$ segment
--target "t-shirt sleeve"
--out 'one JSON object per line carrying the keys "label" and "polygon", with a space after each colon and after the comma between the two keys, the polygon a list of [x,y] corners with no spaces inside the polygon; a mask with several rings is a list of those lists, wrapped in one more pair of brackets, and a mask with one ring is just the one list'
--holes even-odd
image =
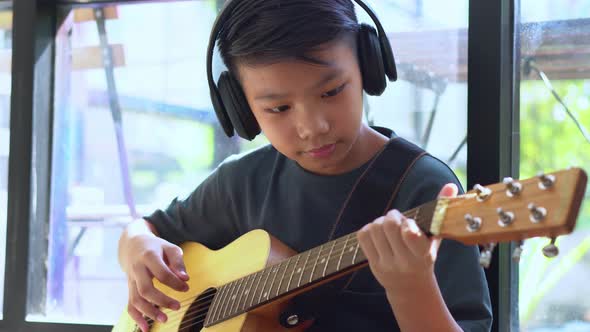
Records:
{"label": "t-shirt sleeve", "polygon": [[[492,313],[488,286],[483,269],[479,264],[479,250],[477,246],[467,246],[453,240],[443,239],[435,265],[435,272],[442,295],[451,314],[464,331],[471,332],[490,331],[492,323]],[[459,194],[464,193],[460,183],[450,168],[441,161],[427,154],[417,161],[413,168],[409,171],[400,188],[399,197],[404,202],[396,202],[401,206],[412,208],[435,199],[443,186],[447,183],[455,183],[459,188]]]}
{"label": "t-shirt sleeve", "polygon": [[209,175],[187,198],[182,200],[175,198],[165,210],[157,210],[149,216],[143,217],[154,226],[160,237],[172,243],[177,244],[188,241],[198,242],[212,249],[219,249],[233,240],[238,236],[235,220],[231,206],[231,198],[227,196],[225,182],[229,181],[229,170],[222,164]]}

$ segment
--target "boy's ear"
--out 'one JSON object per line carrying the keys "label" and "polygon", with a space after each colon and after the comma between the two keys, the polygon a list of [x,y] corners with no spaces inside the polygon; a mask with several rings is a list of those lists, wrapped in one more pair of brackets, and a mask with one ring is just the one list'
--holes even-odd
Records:
{"label": "boy's ear", "polygon": [[382,94],[386,87],[385,68],[384,69],[383,55],[379,38],[375,29],[367,24],[360,24],[357,39],[359,63],[362,76],[363,86],[364,90],[370,95],[377,96]]}
{"label": "boy's ear", "polygon": [[241,137],[248,140],[252,140],[261,132],[260,127],[253,114],[240,84],[236,78],[230,73],[228,71],[224,71],[221,75],[217,84],[220,96],[223,106],[223,112],[227,115],[237,134]]}

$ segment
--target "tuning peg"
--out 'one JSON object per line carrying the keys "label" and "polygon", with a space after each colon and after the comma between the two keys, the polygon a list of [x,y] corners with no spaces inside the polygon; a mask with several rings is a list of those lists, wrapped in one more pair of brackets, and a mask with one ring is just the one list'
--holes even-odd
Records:
{"label": "tuning peg", "polygon": [[479,184],[475,184],[473,189],[476,191],[478,201],[482,202],[489,198],[489,195],[490,197],[492,192],[490,189],[483,186]]}
{"label": "tuning peg", "polygon": [[547,214],[547,210],[545,208],[536,206],[534,203],[529,203],[528,208],[529,209],[531,213],[530,215],[530,219],[533,223],[537,223],[541,222],[545,218]]}
{"label": "tuning peg", "polygon": [[543,174],[539,174],[538,176],[540,181],[539,184],[538,183],[540,189],[545,190],[550,189],[554,185],[556,180],[555,176],[550,174],[548,175]]}
{"label": "tuning peg", "polygon": [[465,217],[464,217],[467,222],[467,230],[470,232],[474,232],[478,231],[481,227],[482,222],[481,218],[477,217],[474,217],[470,214],[466,214]]}
{"label": "tuning peg", "polygon": [[502,208],[498,207],[497,212],[500,218],[498,221],[498,223],[501,227],[505,227],[513,223],[515,217],[513,212],[508,211],[504,211]]}
{"label": "tuning peg", "polygon": [[491,243],[484,246],[482,251],[480,252],[480,256],[479,261],[481,267],[487,268],[490,266],[494,248],[495,248],[496,244],[497,243]]}
{"label": "tuning peg", "polygon": [[512,259],[515,263],[519,263],[523,251],[523,247],[524,241],[520,240],[521,241],[517,241],[516,246],[514,250],[512,255]]}
{"label": "tuning peg", "polygon": [[506,177],[505,179],[504,177],[503,183],[506,184],[507,189],[506,192],[507,196],[512,197],[519,194],[522,190],[522,186],[521,184],[510,177]]}
{"label": "tuning peg", "polygon": [[559,253],[559,249],[558,248],[555,244],[556,238],[551,238],[551,242],[542,249],[542,251],[545,257],[550,258],[556,257]]}

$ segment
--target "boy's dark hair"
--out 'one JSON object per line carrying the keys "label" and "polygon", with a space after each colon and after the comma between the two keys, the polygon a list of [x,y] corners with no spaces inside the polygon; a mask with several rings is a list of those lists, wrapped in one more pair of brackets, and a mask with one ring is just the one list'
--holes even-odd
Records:
{"label": "boy's dark hair", "polygon": [[254,65],[259,64],[268,64],[287,59],[295,59],[317,64],[326,64],[320,60],[310,57],[309,53],[317,49],[322,44],[355,34],[358,29],[358,23],[353,4],[351,0],[232,0],[242,2],[235,5],[227,20],[221,28],[218,37],[218,46],[220,54],[229,71],[237,75],[236,64]]}

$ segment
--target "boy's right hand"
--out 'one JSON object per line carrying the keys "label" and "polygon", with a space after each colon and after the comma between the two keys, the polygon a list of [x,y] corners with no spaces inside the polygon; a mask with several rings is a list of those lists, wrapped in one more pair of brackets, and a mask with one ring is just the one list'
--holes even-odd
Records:
{"label": "boy's right hand", "polygon": [[186,282],[189,278],[186,272],[183,260],[183,253],[181,248],[152,234],[138,234],[128,238],[125,245],[126,253],[124,270],[127,274],[129,291],[128,314],[135,320],[142,331],[147,332],[149,328],[144,316],[164,323],[168,318],[159,308],[169,308],[175,310],[180,309],[180,303],[154,287],[153,278],[178,291],[186,291],[190,288]]}

